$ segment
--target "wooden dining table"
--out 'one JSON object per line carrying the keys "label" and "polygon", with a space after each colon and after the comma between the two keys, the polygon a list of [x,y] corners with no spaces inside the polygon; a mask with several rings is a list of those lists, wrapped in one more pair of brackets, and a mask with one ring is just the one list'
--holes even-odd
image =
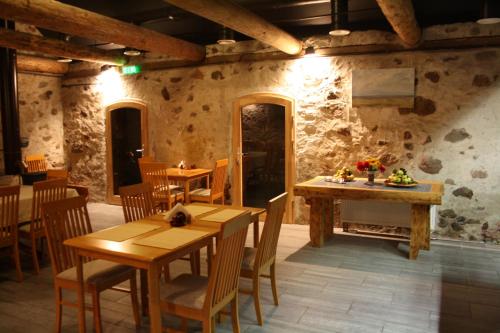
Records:
{"label": "wooden dining table", "polygon": [[[162,267],[172,261],[183,257],[204,247],[207,247],[208,271],[210,273],[210,259],[213,253],[212,244],[213,239],[219,236],[222,225],[231,221],[238,216],[248,211],[248,209],[229,206],[202,204],[198,203],[185,206],[192,215],[192,222],[186,226],[179,228],[171,227],[169,223],[164,220],[164,214],[160,214],[137,221],[102,230],[91,234],[66,240],[64,244],[74,249],[77,257],[76,263],[77,277],[79,284],[78,292],[79,320],[79,332],[85,332],[85,315],[83,269],[83,256],[95,259],[103,259],[131,266],[141,270],[141,295],[143,314],[148,307],[150,319],[150,331],[156,333],[161,332],[160,290],[160,275]],[[143,226],[148,225],[146,229],[157,228],[136,234],[127,234],[126,229],[130,223],[137,223]],[[178,237],[169,241],[166,232],[172,234],[172,230],[189,235],[198,234],[193,238],[188,238],[184,241],[179,241]],[[254,217],[259,212],[250,210]],[[158,240],[164,240],[159,245]]]}
{"label": "wooden dining table", "polygon": [[167,173],[169,180],[184,184],[183,185],[184,189],[184,203],[190,203],[189,197],[190,187],[190,183],[195,180],[199,179],[206,178],[207,186],[210,182],[210,175],[213,171],[210,169],[204,169],[200,168],[192,169],[168,168]]}

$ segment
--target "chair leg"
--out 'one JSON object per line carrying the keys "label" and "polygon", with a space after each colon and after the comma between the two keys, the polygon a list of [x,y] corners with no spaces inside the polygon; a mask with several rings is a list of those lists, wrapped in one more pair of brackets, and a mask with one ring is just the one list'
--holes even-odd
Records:
{"label": "chair leg", "polygon": [[13,246],[13,252],[12,256],[14,263],[16,267],[16,273],[18,282],[22,282],[23,280],[23,275],[20,261],[19,244],[17,240]]}
{"label": "chair leg", "polygon": [[260,304],[260,286],[259,275],[257,271],[255,275],[254,273],[253,282],[253,294],[255,310],[258,323],[262,327],[263,323]]}
{"label": "chair leg", "polygon": [[169,267],[169,264],[167,264],[163,266],[163,270],[164,278],[165,282],[169,282],[171,279]]}
{"label": "chair leg", "polygon": [[134,320],[135,320],[136,328],[139,328],[141,325],[141,320],[139,306],[138,297],[137,280],[136,275],[136,271],[134,271],[130,279],[130,288],[131,300],[133,312]]}
{"label": "chair leg", "polygon": [[38,275],[40,270],[39,265],[37,251],[37,240],[33,235],[31,239],[32,256],[33,264],[36,276],[37,275]]}
{"label": "chair leg", "polygon": [[56,285],[55,290],[56,312],[56,332],[59,333],[61,332],[62,318],[62,289]]}
{"label": "chair leg", "polygon": [[270,276],[272,291],[274,302],[274,303],[277,307],[279,304],[277,288],[276,280],[275,263],[273,262],[270,267]]}
{"label": "chair leg", "polygon": [[92,297],[93,307],[92,306],[93,312],[95,331],[97,333],[101,333],[102,331],[101,313],[100,306],[100,297],[99,293],[95,290],[92,290],[91,295],[92,293]]}
{"label": "chair leg", "polygon": [[231,302],[231,317],[232,321],[233,333],[239,333],[240,331],[239,319],[238,308],[238,295],[237,292],[234,298]]}
{"label": "chair leg", "polygon": [[212,323],[212,318],[207,318],[203,320],[202,325],[202,332],[205,333],[211,333],[212,331],[212,326],[211,321]]}

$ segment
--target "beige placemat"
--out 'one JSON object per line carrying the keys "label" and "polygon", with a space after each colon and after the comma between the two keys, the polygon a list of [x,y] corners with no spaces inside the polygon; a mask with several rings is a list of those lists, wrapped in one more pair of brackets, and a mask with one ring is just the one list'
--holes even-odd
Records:
{"label": "beige placemat", "polygon": [[160,228],[160,226],[156,225],[138,222],[136,223],[132,222],[115,227],[103,230],[89,234],[87,236],[101,239],[119,242],[138,236],[156,229]]}
{"label": "beige placemat", "polygon": [[243,213],[244,211],[245,210],[231,209],[225,209],[216,213],[203,217],[202,221],[219,222],[225,222]]}
{"label": "beige placemat", "polygon": [[157,234],[134,241],[133,244],[155,247],[167,249],[174,249],[178,247],[186,244],[196,240],[210,233],[203,231],[188,229],[173,228],[171,229],[157,233]]}
{"label": "beige placemat", "polygon": [[193,204],[189,205],[184,207],[189,213],[190,214],[195,217],[214,210],[218,209],[217,207],[213,207],[197,205],[191,205]]}

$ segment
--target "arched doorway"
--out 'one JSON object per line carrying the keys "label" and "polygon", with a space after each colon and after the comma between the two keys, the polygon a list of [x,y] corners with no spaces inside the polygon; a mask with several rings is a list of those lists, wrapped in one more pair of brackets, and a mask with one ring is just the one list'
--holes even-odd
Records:
{"label": "arched doorway", "polygon": [[[284,191],[289,193],[285,223],[293,223],[294,219],[293,194],[293,187],[295,183],[295,149],[294,102],[292,98],[271,93],[257,93],[238,98],[233,104],[233,128],[232,149],[233,153],[232,184],[232,196],[234,204],[253,206],[263,206],[268,199]],[[252,118],[253,125],[246,125],[244,122]],[[248,133],[252,130],[251,126],[261,133]],[[259,140],[253,140],[258,137],[262,138]]]}
{"label": "arched doorway", "polygon": [[138,100],[132,99],[127,99],[116,102],[106,107],[106,147],[107,151],[106,155],[107,173],[107,202],[111,204],[120,204],[119,191],[119,187],[133,184],[141,182],[140,174],[137,162],[137,158],[148,154],[148,142],[147,109],[146,104]]}

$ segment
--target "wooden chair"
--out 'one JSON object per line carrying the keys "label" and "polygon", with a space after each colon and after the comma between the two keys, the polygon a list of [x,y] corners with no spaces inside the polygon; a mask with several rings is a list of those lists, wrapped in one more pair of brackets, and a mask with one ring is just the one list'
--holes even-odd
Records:
{"label": "wooden chair", "polygon": [[214,169],[212,183],[209,189],[196,189],[190,192],[190,201],[206,202],[212,204],[216,200],[221,200],[222,204],[224,204],[224,189],[227,172],[228,163],[228,159],[217,160]]}
{"label": "wooden chair", "polygon": [[[64,199],[66,198],[67,190],[67,179],[54,179],[45,181],[37,182],[33,183],[33,193],[31,217],[30,223],[21,225],[19,229],[19,235],[21,239],[27,240],[30,242],[35,273],[38,274],[40,269],[37,252],[37,240],[45,238],[45,232],[41,218],[41,212],[42,204],[46,202]],[[43,256],[43,244],[41,244],[41,256]]]}
{"label": "wooden chair", "polygon": [[[157,212],[153,197],[153,191],[151,183],[141,183],[124,187],[120,187],[119,192],[122,204],[122,208],[124,213],[125,223],[139,220],[149,216],[155,215]],[[199,266],[198,255],[193,253],[187,258],[178,258],[182,260],[189,260],[190,262],[192,274],[200,271]],[[170,281],[170,273],[169,266],[165,264],[164,269],[165,279]]]}
{"label": "wooden chair", "polygon": [[[260,283],[259,276],[269,277],[271,281],[272,292],[275,305],[279,305],[278,300],[276,281],[275,266],[277,244],[280,232],[283,217],[287,200],[288,193],[285,192],[269,201],[267,207],[267,213],[265,222],[261,237],[257,249],[250,247],[245,247],[244,256],[241,272],[242,277],[253,279],[253,287],[252,291],[240,290],[241,292],[248,293],[253,295],[256,315],[259,325],[263,325],[260,303]],[[269,271],[271,275],[263,275]]]}
{"label": "wooden chair", "polygon": [[156,214],[156,208],[153,196],[153,186],[149,183],[142,183],[118,188],[122,204],[125,221],[126,223],[142,219],[148,216]]}
{"label": "wooden chair", "polygon": [[173,204],[184,201],[184,191],[178,187],[169,183],[167,171],[168,167],[167,163],[157,162],[145,162],[140,164],[141,175],[143,183],[150,183],[153,187],[153,197],[157,205],[163,210],[168,210],[172,208]]}
{"label": "wooden chair", "polygon": [[208,277],[182,274],[170,282],[165,284],[161,291],[161,297],[160,304],[162,311],[187,319],[202,321],[203,333],[209,333],[213,331],[212,327],[214,316],[227,305],[231,303],[231,312],[233,332],[240,332],[238,313],[238,293],[239,277],[244,251],[244,245],[250,221],[250,213],[246,212],[233,220],[223,225],[221,231],[221,238],[218,242],[214,263]]}
{"label": "wooden chair", "polygon": [[20,283],[23,279],[23,276],[21,268],[18,238],[18,225],[17,227],[18,219],[19,205],[20,185],[14,186],[4,186],[0,187],[0,248],[6,248],[8,247],[12,249],[11,255],[16,267],[17,278]]}
{"label": "wooden chair", "polygon": [[[43,220],[47,238],[53,273],[56,299],[56,332],[61,332],[62,314],[62,304],[77,308],[79,304],[69,302],[62,299],[62,289],[77,291],[78,285],[76,270],[76,258],[73,250],[62,244],[67,239],[84,235],[92,232],[85,199],[80,196],[76,197],[44,203],[42,207]],[[140,327],[140,321],[136,279],[136,271],[131,267],[104,260],[85,260],[83,269],[85,284],[85,291],[91,294],[95,329],[97,333],[102,332],[102,328],[100,308],[100,292],[109,289],[124,291],[120,288],[112,288],[118,284],[130,280],[130,291],[134,317],[136,326]]]}
{"label": "wooden chair", "polygon": [[47,172],[47,180],[62,178],[63,178],[67,179],[69,175],[68,171],[64,169],[48,169]]}
{"label": "wooden chair", "polygon": [[43,154],[36,154],[32,155],[26,155],[24,163],[25,163],[26,171],[29,173],[39,172],[43,172],[47,171],[47,164],[45,158]]}

